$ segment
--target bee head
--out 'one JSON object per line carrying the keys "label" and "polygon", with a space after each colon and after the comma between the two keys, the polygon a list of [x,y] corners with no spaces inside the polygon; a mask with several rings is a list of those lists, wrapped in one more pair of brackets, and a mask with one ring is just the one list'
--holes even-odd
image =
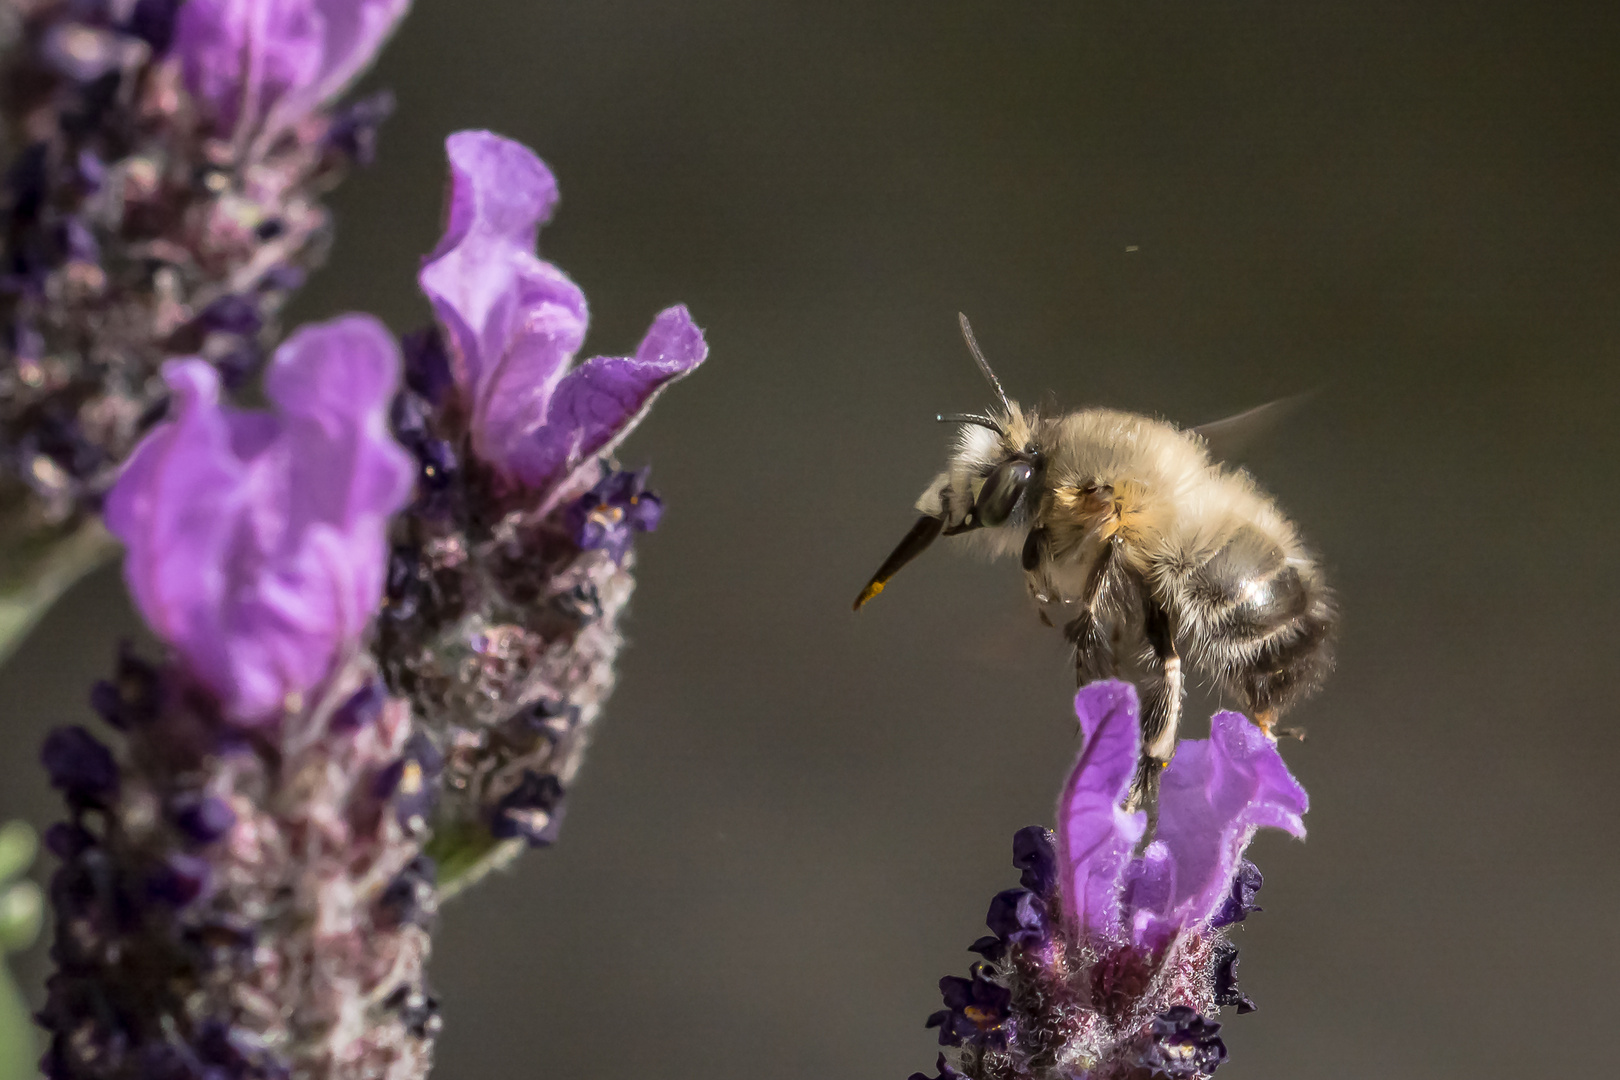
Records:
{"label": "bee head", "polygon": [[966,316],[959,315],[963,336],[974,359],[998,396],[1003,411],[999,414],[941,414],[936,420],[966,425],[952,469],[941,475],[918,504],[924,513],[865,586],[854,603],[855,611],[881,592],[890,579],[941,535],[952,536],[980,528],[1001,526],[1007,522],[1045,464],[1031,437],[1031,425],[1016,404],[1009,400],[977,344]]}

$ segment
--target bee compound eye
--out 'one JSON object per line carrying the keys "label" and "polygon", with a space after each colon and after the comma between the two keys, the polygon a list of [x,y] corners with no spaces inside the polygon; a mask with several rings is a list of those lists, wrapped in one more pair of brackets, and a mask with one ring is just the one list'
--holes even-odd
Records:
{"label": "bee compound eye", "polygon": [[991,527],[998,526],[1006,521],[1031,481],[1034,469],[1030,462],[1022,460],[1012,460],[1000,464],[986,480],[974,504],[974,515],[980,525]]}

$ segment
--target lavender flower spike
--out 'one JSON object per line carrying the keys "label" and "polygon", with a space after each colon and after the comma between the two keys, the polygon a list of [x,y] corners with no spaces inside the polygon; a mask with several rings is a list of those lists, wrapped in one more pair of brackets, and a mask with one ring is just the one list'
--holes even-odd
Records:
{"label": "lavender flower spike", "polygon": [[445,236],[423,266],[419,280],[447,335],[455,378],[467,403],[473,450],[510,481],[535,490],[557,483],[582,462],[609,452],[629,433],[664,386],[688,373],[705,358],[708,346],[683,305],[662,312],[632,358],[597,357],[569,370],[584,339],[588,317],[584,294],[559,269],[534,255],[539,226],[548,220],[558,196],[555,178],[532,150],[490,132],[468,131],[451,135],[446,144],[452,174]]}
{"label": "lavender flower spike", "polygon": [[1144,815],[1121,810],[1140,751],[1138,700],[1134,687],[1118,681],[1095,683],[1079,691],[1075,702],[1085,741],[1059,802],[1057,836],[1034,827],[1019,831],[1014,863],[1024,870],[1024,887],[997,894],[986,921],[993,934],[970,946],[991,962],[973,967],[974,1011],[967,1011],[961,978],[942,982],[947,1009],[929,1018],[950,1050],[941,1071],[973,1080],[1138,1080],[1152,1075],[1193,1080],[1211,1075],[1227,1056],[1213,1013],[1228,1004],[1241,1013],[1255,1009],[1235,984],[1237,952],[1224,928],[1253,910],[1260,873],[1241,859],[1256,829],[1268,825],[1302,837],[1307,798],[1267,737],[1237,713],[1217,714],[1208,741],[1183,740],[1162,779],[1157,836],[1134,856],[1143,833]]}
{"label": "lavender flower spike", "polygon": [[381,598],[387,557],[386,522],[410,494],[414,468],[386,430],[387,409],[397,386],[400,360],[393,337],[370,317],[349,316],[296,332],[277,350],[265,381],[275,414],[243,413],[220,405],[217,375],[202,360],[173,361],[164,371],[177,402],[177,417],[154,430],[134,454],[106,502],[107,526],[127,545],[126,579],[145,617],[236,720],[252,723],[272,717],[327,676],[336,660],[357,640]]}
{"label": "lavender flower spike", "polygon": [[646,486],[647,470],[625,471],[611,456],[663,388],[704,361],[707,343],[683,305],[662,311],[633,356],[573,362],[586,334],[587,306],[580,288],[534,252],[539,230],[557,202],[557,182],[532,150],[489,132],[467,131],[448,138],[450,181],[444,236],[419,273],[439,325],[406,338],[406,387],[392,409],[394,432],[416,457],[419,495],[394,523],[386,609],[374,654],[392,689],[408,697],[445,752],[432,846],[445,896],[524,848],[554,843],[594,725],[615,682],[614,668],[623,640],[617,626],[632,593],[636,538],[658,527],[665,506]]}
{"label": "lavender flower spike", "polygon": [[410,0],[187,0],[176,15],[172,53],[181,63],[185,82],[192,95],[210,106],[222,131],[262,126],[268,135],[291,126],[340,94],[368,65],[407,10]]}

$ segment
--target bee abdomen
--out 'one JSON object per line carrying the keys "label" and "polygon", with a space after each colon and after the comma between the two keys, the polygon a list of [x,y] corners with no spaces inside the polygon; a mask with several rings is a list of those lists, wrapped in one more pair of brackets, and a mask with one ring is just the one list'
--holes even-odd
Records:
{"label": "bee abdomen", "polygon": [[1241,528],[1209,559],[1186,574],[1179,589],[1184,621],[1193,635],[1193,652],[1206,668],[1256,712],[1283,709],[1315,689],[1332,664],[1331,656],[1336,617],[1331,597],[1309,558],[1285,551],[1279,543],[1252,526]]}

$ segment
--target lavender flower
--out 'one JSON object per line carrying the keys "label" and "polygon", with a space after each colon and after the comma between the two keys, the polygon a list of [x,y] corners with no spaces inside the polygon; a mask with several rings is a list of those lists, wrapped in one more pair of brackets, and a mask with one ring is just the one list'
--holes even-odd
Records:
{"label": "lavender flower", "polygon": [[1306,797],[1267,737],[1234,712],[1214,716],[1208,741],[1184,740],[1162,778],[1157,836],[1144,845],[1145,814],[1121,810],[1139,757],[1138,701],[1134,687],[1118,681],[1091,684],[1076,696],[1076,708],[1085,741],[1059,802],[1057,834],[1031,826],[1015,838],[1015,863],[1023,872],[1024,887],[997,895],[986,920],[994,935],[973,944],[991,963],[975,965],[969,979],[942,980],[946,1009],[929,1018],[954,1056],[947,1064],[972,1080],[1120,1080],[1153,1074],[1189,1080],[1211,1074],[1227,1055],[1212,1016],[1220,1006],[1255,1007],[1236,987],[1236,951],[1221,930],[1253,907],[1260,875],[1241,858],[1256,829],[1268,825],[1302,837]]}
{"label": "lavender flower", "polygon": [[128,548],[125,578],[149,622],[238,721],[264,721],[320,682],[345,650],[356,642],[382,597],[387,517],[408,499],[414,469],[388,432],[385,417],[398,380],[399,354],[392,335],[369,317],[351,316],[296,332],[276,353],[265,382],[275,414],[244,413],[220,406],[216,373],[200,359],[177,361],[165,367],[165,377],[176,397],[177,418],[155,428],[133,456],[107,501],[107,524]]}
{"label": "lavender flower", "polygon": [[0,656],[67,585],[116,549],[95,521],[101,500],[135,441],[162,415],[168,388],[158,374],[166,358],[194,354],[217,368],[228,391],[254,381],[276,333],[276,314],[326,250],[331,220],[320,200],[355,156],[369,153],[383,109],[371,100],[334,113],[332,100],[364,68],[405,9],[405,0],[130,0],[118,3],[14,0],[16,34],[1,73],[9,90],[0,105],[9,129],[26,134],[0,186]]}
{"label": "lavender flower", "polygon": [[362,640],[380,603],[388,548],[385,519],[410,496],[411,462],[387,434],[385,416],[400,379],[394,340],[370,318],[350,316],[297,332],[276,352],[265,383],[274,412],[248,413],[221,406],[215,373],[196,359],[167,368],[178,415],[146,435],[108,499],[109,521],[128,546],[126,573],[142,613],[171,650],[160,665],[121,655],[117,678],[94,689],[91,701],[120,738],[112,747],[81,726],[60,729],[47,739],[43,759],[71,814],[46,839],[62,863],[50,887],[57,932],[43,1023],[52,1038],[43,1068],[50,1080],[205,1077],[417,1080],[426,1075],[438,1021],[422,972],[434,908],[433,867],[420,851],[437,786],[438,750],[414,725],[408,703],[384,692]]}
{"label": "lavender flower", "polygon": [[417,498],[396,524],[385,620],[376,655],[394,691],[407,694],[445,752],[444,797],[437,808],[433,846],[445,888],[454,887],[521,848],[554,841],[592,724],[613,685],[613,666],[621,641],[616,624],[633,588],[633,538],[658,526],[663,503],[645,487],[646,473],[620,470],[610,456],[664,387],[702,362],[708,347],[683,306],[661,312],[634,356],[573,361],[587,328],[585,296],[560,270],[535,255],[536,234],[558,200],[555,179],[532,150],[488,132],[461,132],[447,140],[451,179],[444,236],[418,278],[440,326],[407,338],[407,385],[390,414],[397,434],[418,461]]}
{"label": "lavender flower", "polygon": [[612,452],[666,384],[690,372],[707,355],[706,343],[683,305],[661,312],[633,358],[597,357],[569,370],[586,332],[587,315],[584,295],[559,269],[534,255],[539,226],[549,219],[558,197],[555,179],[540,159],[522,145],[489,132],[473,131],[452,134],[446,145],[452,174],[445,234],[418,277],[444,329],[456,379],[466,403],[472,448],[505,478],[534,490],[558,482],[583,462]]}
{"label": "lavender flower", "polygon": [[187,0],[175,16],[172,53],[180,63],[186,85],[195,99],[207,105],[222,133],[241,128],[261,130],[261,137],[271,137],[303,120],[338,95],[363,71],[407,10],[410,0]]}

